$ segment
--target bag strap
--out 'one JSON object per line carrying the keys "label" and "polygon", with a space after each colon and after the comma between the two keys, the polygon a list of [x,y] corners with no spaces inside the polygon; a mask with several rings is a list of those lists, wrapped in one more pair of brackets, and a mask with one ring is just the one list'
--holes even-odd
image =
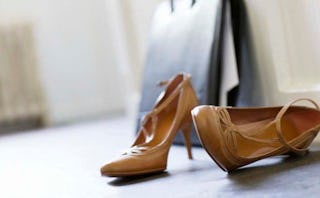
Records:
{"label": "bag strap", "polygon": [[[175,8],[174,4],[174,0],[170,0],[171,13],[172,12],[174,12],[174,8]],[[196,2],[196,0],[191,0],[191,8]]]}

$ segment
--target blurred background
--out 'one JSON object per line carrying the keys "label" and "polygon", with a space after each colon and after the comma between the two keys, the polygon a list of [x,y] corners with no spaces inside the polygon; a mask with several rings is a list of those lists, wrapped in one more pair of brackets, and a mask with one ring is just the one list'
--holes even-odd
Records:
{"label": "blurred background", "polygon": [[[142,74],[152,17],[157,5],[165,0],[55,0],[0,0],[0,129],[23,128],[31,126],[51,126],[123,115],[127,116],[132,120],[136,119],[140,95]],[[320,60],[319,52],[320,48],[320,15],[318,11],[320,4],[319,0],[311,0],[306,3],[302,0],[256,0],[245,0],[256,64],[253,83],[256,90],[253,96],[249,96],[253,105],[270,105],[281,104],[298,97],[310,97],[316,100],[320,101],[320,81],[318,77]]]}
{"label": "blurred background", "polygon": [[113,116],[124,115],[135,118],[139,99],[142,70],[150,21],[155,7],[161,0],[89,0],[0,0],[0,123],[3,128],[43,124],[49,126]]}

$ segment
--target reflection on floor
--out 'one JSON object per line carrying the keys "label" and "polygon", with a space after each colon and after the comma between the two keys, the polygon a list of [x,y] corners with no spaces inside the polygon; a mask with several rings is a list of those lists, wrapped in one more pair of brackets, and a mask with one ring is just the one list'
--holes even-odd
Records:
{"label": "reflection on floor", "polygon": [[221,170],[212,162],[203,149],[199,148],[193,149],[195,158],[193,161],[188,160],[185,148],[175,145],[170,152],[168,170],[162,174],[131,178],[113,178],[101,177],[99,171],[100,166],[120,153],[131,144],[133,137],[133,123],[124,118],[117,118],[108,120],[49,129],[0,135],[0,154],[1,158],[0,165],[0,197],[65,198],[138,197],[144,197],[148,195],[155,197],[230,197],[238,196],[253,197],[260,195],[266,197],[299,197],[303,195],[309,197],[317,197],[320,190],[320,146],[314,145],[309,155],[303,158],[276,157],[255,163],[231,174],[227,174]]}

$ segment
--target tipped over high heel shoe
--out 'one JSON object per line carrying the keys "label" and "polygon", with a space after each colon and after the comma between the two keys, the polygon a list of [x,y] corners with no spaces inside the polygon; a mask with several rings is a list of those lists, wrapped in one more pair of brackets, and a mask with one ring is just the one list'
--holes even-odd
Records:
{"label": "tipped over high heel shoe", "polygon": [[[318,133],[320,128],[320,113],[318,104],[310,99],[298,99],[282,107],[246,108],[236,108],[209,106],[199,106],[192,110],[192,115],[197,133],[204,147],[213,160],[217,163],[219,167],[228,172],[261,159],[277,155],[288,154],[304,155],[308,150],[309,146]],[[311,102],[315,107],[315,109],[302,106],[291,106],[295,103],[304,100]]]}
{"label": "tipped over high heel shoe", "polygon": [[101,169],[101,174],[107,176],[112,176],[116,177],[125,176],[130,176],[160,172],[164,171],[166,169],[168,152],[174,138],[180,129],[183,133],[188,153],[188,157],[192,159],[190,136],[192,124],[192,120],[190,111],[199,103],[190,82],[190,76],[186,74],[178,74],[170,80],[161,83],[162,85],[166,85],[166,89],[163,91],[152,110],[145,116],[142,122],[140,131],[133,145],[117,159],[105,165]]}

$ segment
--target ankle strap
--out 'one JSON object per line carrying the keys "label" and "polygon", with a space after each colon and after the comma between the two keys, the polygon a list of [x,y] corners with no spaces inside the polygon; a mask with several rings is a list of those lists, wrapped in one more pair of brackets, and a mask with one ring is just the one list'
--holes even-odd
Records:
{"label": "ankle strap", "polygon": [[[166,108],[166,106],[172,102],[180,92],[181,90],[182,89],[189,84],[190,84],[191,76],[188,74],[182,73],[177,75],[182,75],[182,80],[174,89],[171,93],[166,99],[166,100],[161,103],[158,107],[156,103],[155,106],[154,106],[150,113],[153,114],[157,115],[162,109]],[[161,81],[157,84],[164,86],[162,85],[167,85],[167,89],[177,76],[176,74],[176,76],[169,80],[165,81]],[[164,90],[165,93],[168,90]]]}
{"label": "ankle strap", "polygon": [[293,101],[283,106],[284,107],[280,110],[275,119],[276,125],[276,129],[277,135],[279,139],[280,143],[282,143],[286,148],[295,153],[298,155],[304,155],[307,151],[309,149],[303,148],[304,149],[297,148],[289,144],[287,140],[284,137],[281,128],[281,120],[289,108],[295,103],[302,101],[307,101],[314,105],[316,110],[319,110],[319,105],[314,101],[310,99],[306,98],[302,98]]}
{"label": "ankle strap", "polygon": [[[190,84],[191,77],[190,75],[185,73],[180,73],[182,74],[178,74],[169,80],[165,81],[162,81],[158,84],[163,86],[167,84],[167,88],[163,91],[166,92],[168,87],[175,79],[178,75],[182,75],[182,81],[178,83],[169,96],[158,106],[157,102],[152,110],[144,116],[144,117],[141,122],[141,129],[145,137],[147,137],[155,132],[158,120],[157,115],[165,108],[177,97],[181,90],[182,89],[189,84]],[[144,126],[151,118],[152,121],[151,132],[147,131]]]}

